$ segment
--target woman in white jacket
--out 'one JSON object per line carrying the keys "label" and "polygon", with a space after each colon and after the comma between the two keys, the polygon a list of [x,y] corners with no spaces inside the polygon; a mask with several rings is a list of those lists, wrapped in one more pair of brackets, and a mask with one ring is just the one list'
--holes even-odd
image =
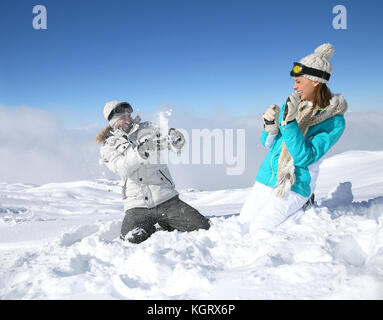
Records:
{"label": "woman in white jacket", "polygon": [[133,110],[129,103],[116,101],[107,102],[104,108],[104,116],[109,123],[98,135],[96,141],[102,145],[100,151],[102,160],[109,169],[121,177],[123,186],[122,195],[124,203],[125,217],[122,224],[120,238],[135,243],[139,243],[147,239],[156,230],[155,226],[156,222],[165,230],[193,231],[199,229],[209,229],[210,225],[207,219],[194,208],[179,199],[173,180],[166,164],[161,163],[159,153],[162,149],[168,148],[174,151],[180,151],[185,143],[184,137],[178,130],[170,129],[168,135],[162,136],[160,130],[148,122],[142,122],[138,116],[134,120],[130,117]]}

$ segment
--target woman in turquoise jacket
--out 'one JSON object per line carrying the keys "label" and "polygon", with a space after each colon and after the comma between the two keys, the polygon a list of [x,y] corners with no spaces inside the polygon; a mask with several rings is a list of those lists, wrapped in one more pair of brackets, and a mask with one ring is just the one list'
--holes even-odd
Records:
{"label": "woman in turquoise jacket", "polygon": [[294,91],[283,106],[271,105],[263,115],[264,127],[261,138],[263,145],[269,150],[257,174],[255,183],[248,198],[241,209],[240,216],[240,221],[244,223],[250,223],[250,230],[256,230],[262,228],[268,229],[277,226],[291,216],[302,213],[304,205],[312,200],[321,160],[328,150],[339,140],[345,129],[345,123],[344,114],[347,109],[347,103],[342,95],[333,95],[326,85],[332,72],[332,65],[329,60],[335,51],[331,44],[327,43],[318,47],[315,52],[302,59],[299,63],[295,62],[290,74],[294,79]]}

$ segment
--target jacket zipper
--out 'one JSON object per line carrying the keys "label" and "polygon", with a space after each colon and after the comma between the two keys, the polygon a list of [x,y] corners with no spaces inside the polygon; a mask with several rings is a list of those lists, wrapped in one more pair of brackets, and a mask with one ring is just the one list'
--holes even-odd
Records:
{"label": "jacket zipper", "polygon": [[159,170],[160,174],[172,185],[174,185],[172,183],[161,170]]}
{"label": "jacket zipper", "polygon": [[276,152],[280,150],[279,149],[281,149],[283,145],[283,141],[280,146],[277,150],[274,151],[271,157],[271,161],[270,163],[272,171],[272,175],[270,179],[267,184],[269,185],[269,184],[272,180],[274,176],[273,163],[273,158]]}

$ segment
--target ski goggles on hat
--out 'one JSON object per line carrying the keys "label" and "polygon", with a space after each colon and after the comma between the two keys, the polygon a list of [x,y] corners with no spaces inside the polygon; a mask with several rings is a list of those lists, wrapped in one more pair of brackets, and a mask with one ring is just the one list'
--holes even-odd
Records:
{"label": "ski goggles on hat", "polygon": [[122,102],[116,105],[116,106],[111,112],[108,117],[108,121],[109,121],[115,116],[113,115],[119,114],[132,113],[133,111],[133,110],[130,104],[126,102]]}
{"label": "ski goggles on hat", "polygon": [[327,80],[331,79],[330,78],[330,74],[325,71],[320,70],[309,67],[297,62],[294,62],[293,67],[290,73],[291,77],[301,76],[305,74],[321,78]]}

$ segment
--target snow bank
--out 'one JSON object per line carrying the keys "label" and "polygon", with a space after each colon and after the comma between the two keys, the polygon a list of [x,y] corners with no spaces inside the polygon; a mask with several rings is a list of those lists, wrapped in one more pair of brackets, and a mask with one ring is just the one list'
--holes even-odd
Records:
{"label": "snow bank", "polygon": [[329,190],[333,190],[340,183],[348,181],[352,183],[352,192],[356,201],[360,201],[378,197],[383,195],[383,151],[348,151],[323,160],[321,165],[316,190],[316,194],[319,196],[324,197],[328,194]]}
{"label": "snow bank", "polygon": [[[120,241],[119,234],[123,215],[119,187],[116,181],[100,180],[46,185],[0,184],[0,299],[364,299],[383,299],[383,196],[376,196],[375,181],[371,186],[371,197],[363,201],[355,201],[355,191],[362,183],[354,177],[348,181],[338,181],[335,187],[329,190],[300,219],[291,219],[272,231],[260,231],[251,236],[239,222],[237,214],[250,189],[225,190],[206,192],[186,190],[180,194],[183,199],[196,207],[205,215],[211,217],[211,229],[185,233],[159,230],[146,241],[138,245]],[[331,170],[325,160],[324,169],[332,171],[332,179],[337,182],[339,169],[336,165]],[[369,171],[368,160],[360,170]],[[364,183],[364,191],[367,196],[368,185]]]}

